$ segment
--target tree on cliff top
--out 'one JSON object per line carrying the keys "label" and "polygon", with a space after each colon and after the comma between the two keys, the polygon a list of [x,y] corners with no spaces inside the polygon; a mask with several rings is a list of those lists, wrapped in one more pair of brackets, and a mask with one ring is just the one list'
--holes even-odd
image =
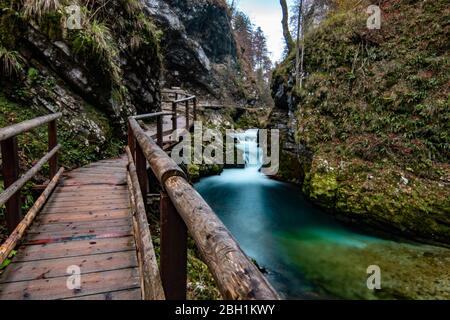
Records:
{"label": "tree on cliff top", "polygon": [[280,2],[282,9],[282,14],[283,16],[282,21],[283,33],[286,45],[288,52],[289,52],[294,49],[295,45],[290,31],[289,28],[289,13],[288,6],[286,0],[280,0]]}

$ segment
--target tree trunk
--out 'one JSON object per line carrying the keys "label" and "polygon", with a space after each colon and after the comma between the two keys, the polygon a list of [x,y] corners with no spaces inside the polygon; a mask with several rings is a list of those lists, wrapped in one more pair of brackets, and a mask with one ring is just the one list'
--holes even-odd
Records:
{"label": "tree trunk", "polygon": [[301,85],[300,63],[300,36],[301,38],[300,31],[303,35],[303,28],[301,28],[302,21],[303,1],[304,0],[300,0],[299,5],[298,17],[297,26],[297,31],[296,52],[296,86]]}
{"label": "tree trunk", "polygon": [[280,5],[281,3],[283,17],[282,21],[283,33],[287,47],[289,52],[294,49],[294,42],[291,35],[289,28],[289,15],[288,8],[286,0],[280,0]]}

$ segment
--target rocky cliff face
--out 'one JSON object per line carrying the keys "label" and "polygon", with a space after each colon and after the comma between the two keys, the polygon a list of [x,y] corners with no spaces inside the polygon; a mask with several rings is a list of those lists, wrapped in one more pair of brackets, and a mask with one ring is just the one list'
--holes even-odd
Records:
{"label": "rocky cliff face", "polygon": [[[386,230],[424,240],[450,243],[450,174],[448,146],[449,100],[448,74],[449,70],[447,38],[449,31],[445,1],[423,2],[387,1],[382,2],[383,29],[370,31],[366,27],[366,18],[363,5],[359,14],[341,12],[330,17],[306,37],[305,65],[308,76],[303,89],[294,88],[295,52],[290,55],[273,74],[272,92],[278,108],[273,114],[272,124],[280,121],[286,128],[285,141],[294,140],[294,144],[285,145],[281,175],[285,179],[297,181],[302,184],[304,193],[313,201],[344,220],[371,226],[374,230]],[[291,157],[294,149],[297,157]]]}
{"label": "rocky cliff face", "polygon": [[[111,155],[118,151],[125,131],[127,118],[132,114],[150,112],[159,108],[160,100],[159,84],[161,67],[158,40],[158,32],[149,18],[142,14],[143,6],[138,0],[107,2],[104,7],[100,2],[81,1],[80,30],[67,28],[65,22],[70,18],[63,3],[57,1],[47,7],[40,1],[25,3],[10,0],[1,2],[0,37],[1,93],[5,100],[2,126],[25,116],[37,115],[61,111],[64,115],[60,125],[61,139],[64,143],[62,159],[64,164],[70,167],[82,164],[86,161]],[[23,112],[13,106],[23,105]]]}
{"label": "rocky cliff face", "polygon": [[255,86],[251,83],[250,78],[241,67],[236,47],[236,43],[232,29],[229,8],[224,0],[144,0],[146,11],[163,31],[163,36],[161,42],[161,48],[164,59],[164,68],[163,77],[165,86],[180,86],[203,95],[206,99],[219,100],[223,102],[236,103],[243,105],[254,104],[259,95]]}
{"label": "rocky cliff face", "polygon": [[61,111],[64,115],[62,126],[68,148],[75,151],[62,156],[68,167],[82,164],[86,161],[111,155],[123,141],[127,117],[132,114],[150,112],[160,107],[160,87],[181,86],[202,96],[205,101],[245,105],[254,104],[258,97],[258,92],[251,80],[240,67],[228,6],[224,0],[125,0],[102,2],[83,0],[79,2],[81,10],[80,29],[68,29],[65,23],[71,18],[63,1],[26,1],[5,0],[0,3],[0,33],[1,93],[5,100],[5,111],[11,110],[10,116],[3,118],[3,126],[26,114],[13,107],[14,103],[38,115]]}

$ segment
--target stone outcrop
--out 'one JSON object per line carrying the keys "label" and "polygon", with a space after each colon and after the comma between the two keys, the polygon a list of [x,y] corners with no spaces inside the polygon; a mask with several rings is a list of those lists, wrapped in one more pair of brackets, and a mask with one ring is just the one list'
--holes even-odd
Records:
{"label": "stone outcrop", "polygon": [[146,11],[162,31],[161,48],[164,59],[164,86],[179,86],[202,95],[205,100],[226,102],[243,106],[256,103],[260,94],[250,79],[251,77],[241,68],[236,46],[235,36],[232,27],[229,9],[225,1],[221,0],[144,0]]}
{"label": "stone outcrop", "polygon": [[[27,109],[31,109],[37,115],[52,112],[62,112],[61,128],[69,142],[65,141],[69,150],[62,151],[71,154],[77,154],[80,158],[73,157],[65,164],[69,166],[82,164],[84,159],[92,159],[110,156],[106,151],[123,143],[126,132],[126,123],[129,116],[138,113],[146,113],[157,110],[160,106],[160,93],[161,59],[156,38],[156,29],[134,48],[129,44],[136,34],[143,33],[140,26],[151,25],[151,17],[133,15],[135,20],[130,19],[130,10],[139,10],[139,0],[128,10],[126,6],[127,1],[107,2],[104,13],[96,26],[92,26],[93,21],[82,16],[82,30],[71,30],[64,27],[63,7],[45,14],[41,17],[15,18],[25,9],[18,4],[2,11],[10,14],[2,14],[0,22],[1,33],[0,47],[16,54],[19,67],[11,78],[0,76],[1,94]],[[101,61],[110,53],[110,67]],[[113,19],[118,25],[109,23]]]}

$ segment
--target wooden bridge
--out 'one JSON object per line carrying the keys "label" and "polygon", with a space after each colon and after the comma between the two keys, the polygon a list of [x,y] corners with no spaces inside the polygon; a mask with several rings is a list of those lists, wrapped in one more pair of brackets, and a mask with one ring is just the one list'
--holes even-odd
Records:
{"label": "wooden bridge", "polygon": [[[57,142],[57,119],[63,117],[61,113],[41,117],[0,129],[0,134],[5,190],[0,196],[0,205],[6,205],[7,226],[12,235],[0,246],[0,265],[16,250],[12,261],[0,277],[0,299],[57,299],[186,300],[187,276],[187,234],[191,235],[203,259],[208,266],[224,299],[278,299],[278,295],[240,247],[210,207],[189,183],[184,171],[165,153],[175,142],[170,139],[171,132],[183,125],[188,129],[197,115],[197,100],[195,96],[178,97],[178,92],[170,103],[171,110],[129,118],[128,144],[125,155],[119,158],[100,161],[67,173],[57,167],[57,152],[62,148]],[[49,152],[26,173],[19,178],[18,148],[16,136],[47,124]],[[43,192],[25,216],[21,214],[20,189],[39,172],[48,161],[50,169],[50,179]],[[158,186],[160,193],[160,262],[156,258],[148,221],[146,203],[150,183]],[[145,125],[142,120],[156,119],[156,125]],[[184,108],[183,113],[178,112],[180,104]]]}

